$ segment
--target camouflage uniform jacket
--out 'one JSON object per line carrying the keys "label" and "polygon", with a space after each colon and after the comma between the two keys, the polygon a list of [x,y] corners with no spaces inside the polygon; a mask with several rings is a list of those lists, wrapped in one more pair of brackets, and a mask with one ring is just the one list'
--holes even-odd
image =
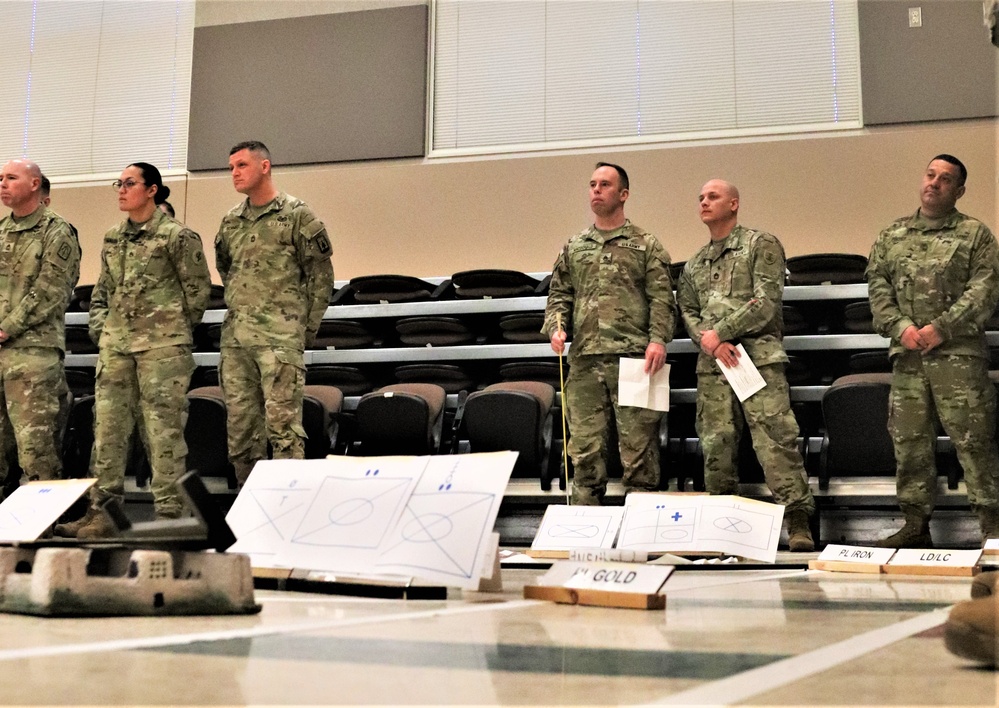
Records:
{"label": "camouflage uniform jacket", "polygon": [[10,215],[0,220],[0,329],[10,336],[3,347],[51,347],[65,351],[65,311],[80,274],[80,246],[68,223],[45,206],[40,207],[28,216],[17,219]]}
{"label": "camouflage uniform jacket", "polygon": [[[679,280],[677,297],[684,322],[693,342],[699,346],[702,332],[714,329],[721,341],[741,343],[756,366],[788,362],[782,343],[783,332],[782,303],[785,274],[785,257],[782,245],[774,235],[737,225],[724,240],[707,244],[688,260]],[[711,356],[701,351],[697,363],[697,373],[719,372],[717,365]]]}
{"label": "camouflage uniform jacket", "polygon": [[571,238],[556,261],[551,279],[543,331],[549,338],[557,331],[556,314],[560,315],[563,328],[573,333],[569,359],[582,355],[643,353],[650,342],[666,345],[672,338],[675,322],[675,307],[669,271],[670,256],[655,237],[627,221],[622,227],[608,233],[592,227]]}
{"label": "camouflage uniform jacket", "polygon": [[192,330],[202,319],[210,293],[210,277],[200,236],[182,224],[156,210],[148,221],[137,225],[128,219],[105,234],[101,260],[101,272],[92,294],[89,323],[91,339],[103,349],[123,353],[141,352],[162,347],[193,344]]}
{"label": "camouflage uniform jacket", "polygon": [[274,200],[262,207],[251,207],[248,199],[231,210],[223,219],[215,241],[217,267],[225,287],[225,298],[228,309],[222,329],[222,346],[258,346],[281,347],[301,350],[314,339],[329,303],[333,280],[330,243],[325,227],[304,202],[281,192]]}
{"label": "camouflage uniform jacket", "polygon": [[913,325],[918,328],[932,323],[945,341],[933,351],[943,354],[987,357],[984,323],[993,312],[999,299],[999,249],[991,231],[979,221],[955,210],[937,227],[917,213],[900,219],[881,232],[872,249],[866,274],[875,330],[891,340],[889,354],[893,356],[905,351],[900,337],[906,328]]}

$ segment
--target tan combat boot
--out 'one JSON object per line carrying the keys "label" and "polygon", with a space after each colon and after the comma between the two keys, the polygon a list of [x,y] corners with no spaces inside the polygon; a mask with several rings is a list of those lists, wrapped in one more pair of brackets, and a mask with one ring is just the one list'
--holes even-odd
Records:
{"label": "tan combat boot", "polygon": [[815,544],[811,534],[809,522],[809,517],[805,511],[801,510],[790,511],[786,515],[786,520],[789,542],[789,550],[792,552],[810,552],[815,550]]}
{"label": "tan combat boot", "polygon": [[77,531],[76,538],[80,540],[86,540],[112,538],[117,536],[119,532],[117,527],[109,516],[102,509],[98,509],[88,523]]}
{"label": "tan combat boot", "polygon": [[54,535],[60,537],[73,538],[77,537],[78,532],[84,527],[89,524],[96,514],[102,512],[91,504],[87,508],[85,514],[80,518],[75,521],[62,524],[57,524],[54,528]]}
{"label": "tan combat boot", "polygon": [[929,518],[921,515],[911,514],[906,514],[904,526],[899,531],[884,539],[873,544],[875,547],[886,548],[933,548],[929,527]]}
{"label": "tan combat boot", "polygon": [[960,603],[954,606],[944,626],[944,638],[947,649],[958,656],[995,668],[999,668],[999,595],[993,594]]}

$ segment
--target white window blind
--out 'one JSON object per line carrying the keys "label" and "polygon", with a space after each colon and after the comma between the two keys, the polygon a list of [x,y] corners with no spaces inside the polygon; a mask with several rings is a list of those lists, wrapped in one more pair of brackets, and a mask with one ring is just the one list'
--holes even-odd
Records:
{"label": "white window blind", "polygon": [[125,2],[120,0],[17,0],[0,3],[0,26],[4,27],[0,67],[3,72],[6,97],[0,105],[0,158],[27,157],[37,162],[48,176],[82,176],[117,173],[130,162],[147,161],[164,170],[185,170],[194,20],[194,0],[149,0]]}
{"label": "white window blind", "polygon": [[861,127],[857,0],[434,0],[431,157],[595,145],[606,145]]}

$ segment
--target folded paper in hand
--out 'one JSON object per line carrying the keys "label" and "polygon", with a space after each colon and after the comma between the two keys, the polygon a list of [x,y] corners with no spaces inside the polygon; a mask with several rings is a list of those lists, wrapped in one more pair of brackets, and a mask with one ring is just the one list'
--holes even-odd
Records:
{"label": "folded paper in hand", "polygon": [[650,375],[645,372],[645,360],[622,358],[620,362],[619,373],[618,399],[619,405],[645,408],[660,411],[669,411],[669,373],[670,367],[667,363],[657,373]]}

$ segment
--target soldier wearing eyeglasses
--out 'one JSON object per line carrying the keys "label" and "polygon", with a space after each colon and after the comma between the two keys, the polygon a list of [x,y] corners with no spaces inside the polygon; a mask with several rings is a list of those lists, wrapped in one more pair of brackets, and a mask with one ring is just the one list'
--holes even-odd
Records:
{"label": "soldier wearing eyeglasses", "polygon": [[0,439],[7,440],[12,432],[17,444],[19,462],[29,480],[59,478],[62,467],[53,432],[57,427],[61,399],[67,392],[64,364],[65,342],[64,314],[80,273],[80,247],[68,223],[46,207],[42,200],[42,174],[38,166],[29,160],[17,159],[7,162],[0,173],[0,201],[12,211],[0,221]]}
{"label": "soldier wearing eyeglasses", "polygon": [[56,535],[90,539],[111,536],[117,531],[101,507],[110,500],[122,501],[130,440],[137,425],[147,452],[152,474],[151,489],[157,519],[179,518],[184,508],[176,482],[186,471],[187,447],[184,436],[188,406],[186,395],[195,366],[192,352],[194,327],[200,322],[209,299],[210,277],[200,236],[156,208],[170,195],[157,167],[141,161],[128,166],[114,183],[119,209],[129,217],[105,234],[101,258],[101,272],[92,294],[89,323],[90,337],[99,347],[95,397],[94,449],[91,469],[98,482],[90,489],[90,506],[83,519],[55,527]]}

